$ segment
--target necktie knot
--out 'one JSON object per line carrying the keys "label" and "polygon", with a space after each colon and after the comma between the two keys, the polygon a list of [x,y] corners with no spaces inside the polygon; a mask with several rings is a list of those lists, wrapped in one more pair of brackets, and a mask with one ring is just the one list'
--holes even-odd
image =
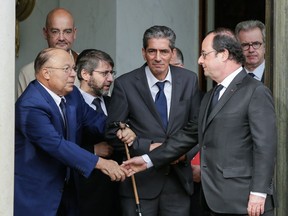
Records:
{"label": "necktie knot", "polygon": [[255,74],[251,72],[252,73],[248,73],[248,76],[249,74],[252,78],[253,76],[254,78]]}
{"label": "necktie knot", "polygon": [[211,112],[216,105],[218,101],[220,92],[223,88],[224,86],[220,84],[221,85],[217,85],[215,88],[211,102],[209,114]]}
{"label": "necktie knot", "polygon": [[101,105],[101,99],[97,97],[93,100],[92,104],[94,104],[96,108],[97,112],[104,113],[102,108]]}
{"label": "necktie knot", "polygon": [[163,91],[164,90],[165,82],[157,82],[156,84],[159,89],[159,91]]}

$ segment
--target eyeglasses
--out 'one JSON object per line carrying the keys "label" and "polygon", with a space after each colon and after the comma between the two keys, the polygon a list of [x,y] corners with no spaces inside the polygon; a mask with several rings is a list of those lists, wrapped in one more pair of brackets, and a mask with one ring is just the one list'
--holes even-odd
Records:
{"label": "eyeglasses", "polygon": [[251,49],[250,48],[251,45],[255,50],[260,48],[263,43],[256,41],[257,42],[243,43],[242,42],[241,46],[244,51]]}
{"label": "eyeglasses", "polygon": [[66,29],[62,31],[61,31],[58,29],[49,29],[49,35],[54,38],[58,38],[60,35],[61,33],[64,37],[68,38],[66,37],[71,37],[73,33],[73,29]]}
{"label": "eyeglasses", "polygon": [[199,54],[204,58],[202,59],[206,59],[206,56],[213,52],[218,52],[215,50],[214,50],[207,52],[203,51]]}
{"label": "eyeglasses", "polygon": [[113,71],[100,71],[94,70],[91,72],[96,72],[100,74],[104,77],[107,78],[109,74],[113,77],[115,77],[116,73],[116,71],[111,70]]}
{"label": "eyeglasses", "polygon": [[54,69],[63,70],[66,74],[70,74],[71,72],[76,70],[76,67],[65,67],[61,68],[55,67],[47,67],[45,68]]}

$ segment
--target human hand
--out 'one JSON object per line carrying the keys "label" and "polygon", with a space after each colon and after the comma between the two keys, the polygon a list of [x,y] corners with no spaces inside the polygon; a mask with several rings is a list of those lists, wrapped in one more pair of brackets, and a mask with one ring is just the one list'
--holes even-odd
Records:
{"label": "human hand", "polygon": [[136,135],[129,127],[128,128],[126,124],[122,123],[119,124],[120,128],[117,132],[116,134],[118,138],[119,139],[124,143],[129,146],[131,146],[136,138]]}
{"label": "human hand", "polygon": [[119,166],[117,162],[112,160],[102,159],[104,158],[99,157],[99,159],[97,163],[95,168],[101,170],[104,174],[108,175],[111,179],[111,181],[124,181],[126,177],[126,176],[130,176],[133,174],[130,174],[128,170],[124,167],[123,166]]}
{"label": "human hand", "polygon": [[252,194],[250,194],[249,198],[248,205],[247,209],[248,213],[249,216],[259,216],[264,213],[264,207],[266,198]]}
{"label": "human hand", "polygon": [[193,171],[193,182],[195,182],[199,183],[201,180],[201,178],[200,165],[191,165],[191,167]]}
{"label": "human hand", "polygon": [[185,161],[186,159],[186,155],[185,154],[183,155],[179,158],[171,163],[173,165],[174,165],[182,161]]}
{"label": "human hand", "polygon": [[94,153],[99,156],[102,157],[106,158],[111,156],[113,152],[113,147],[106,142],[104,141],[102,142],[100,142],[94,145]]}
{"label": "human hand", "polygon": [[157,148],[163,144],[161,143],[154,143],[150,144],[149,152],[150,151],[151,151],[156,148]]}
{"label": "human hand", "polygon": [[125,169],[129,171],[128,177],[132,176],[132,175],[141,171],[143,171],[147,169],[147,164],[141,156],[136,156],[138,157],[134,157],[126,161],[125,160],[121,166],[125,168]]}

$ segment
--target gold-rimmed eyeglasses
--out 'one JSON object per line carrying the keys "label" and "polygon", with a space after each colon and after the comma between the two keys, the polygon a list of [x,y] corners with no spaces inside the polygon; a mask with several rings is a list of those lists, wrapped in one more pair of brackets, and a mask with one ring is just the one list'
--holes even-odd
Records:
{"label": "gold-rimmed eyeglasses", "polygon": [[203,51],[199,54],[203,57],[204,60],[206,57],[206,56],[213,52],[218,52],[215,50],[211,50],[213,51],[209,51],[207,52]]}
{"label": "gold-rimmed eyeglasses", "polygon": [[116,75],[116,71],[110,70],[112,71],[100,71],[94,70],[91,72],[96,72],[103,76],[104,77],[106,77],[107,78],[109,74],[113,77],[117,76]]}
{"label": "gold-rimmed eyeglasses", "polygon": [[76,67],[70,67],[66,66],[68,67],[47,67],[45,68],[52,69],[61,70],[65,72],[66,74],[70,74],[71,72],[76,70]]}
{"label": "gold-rimmed eyeglasses", "polygon": [[246,43],[242,43],[241,46],[244,51],[251,49],[249,48],[251,47],[249,46],[254,47],[252,48],[256,50],[260,48],[263,43],[259,42],[260,41],[256,41],[254,42]]}

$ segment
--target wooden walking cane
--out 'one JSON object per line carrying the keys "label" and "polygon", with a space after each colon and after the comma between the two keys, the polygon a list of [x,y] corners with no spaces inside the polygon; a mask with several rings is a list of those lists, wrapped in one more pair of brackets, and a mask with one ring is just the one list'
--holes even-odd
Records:
{"label": "wooden walking cane", "polygon": [[[136,211],[138,214],[138,216],[142,216],[140,205],[140,204],[137,188],[136,184],[135,177],[133,174],[131,177],[133,189],[134,194],[135,198],[136,206]],[[128,145],[124,143],[125,147],[126,154],[128,161],[131,158],[130,155],[128,147]]]}
{"label": "wooden walking cane", "polygon": [[[138,216],[142,216],[140,205],[140,203],[137,188],[136,184],[135,177],[133,174],[131,177],[133,190],[136,204],[136,214],[137,212]],[[124,123],[120,121],[118,122],[112,122],[110,125],[110,127],[116,127],[120,129],[124,129],[130,126],[126,123]],[[125,147],[126,154],[128,161],[131,158],[130,155],[128,147],[128,145],[124,143]]]}
{"label": "wooden walking cane", "polygon": [[[135,177],[133,174],[131,177],[133,189],[134,194],[135,198],[136,206],[136,211],[138,214],[138,216],[142,216],[140,205],[138,193],[136,184]],[[128,145],[124,143],[126,152],[127,159],[129,160],[131,158],[130,155],[128,147]]]}

